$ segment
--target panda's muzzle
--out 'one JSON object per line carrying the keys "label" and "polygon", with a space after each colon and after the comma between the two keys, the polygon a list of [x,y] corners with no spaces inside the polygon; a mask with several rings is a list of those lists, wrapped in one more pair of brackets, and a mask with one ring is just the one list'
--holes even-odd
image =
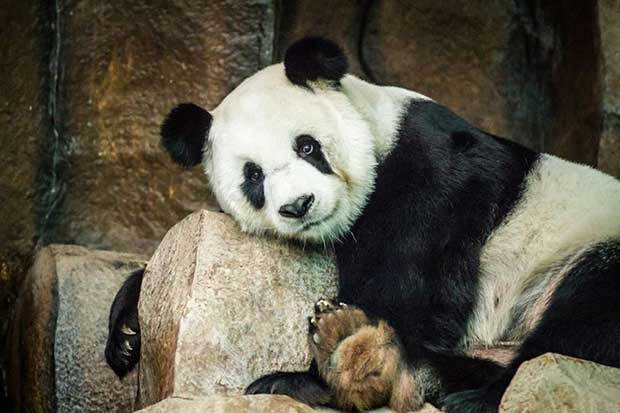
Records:
{"label": "panda's muzzle", "polygon": [[292,202],[281,206],[278,211],[281,216],[288,218],[300,218],[304,217],[312,206],[314,202],[315,198],[313,194],[306,194],[299,197]]}

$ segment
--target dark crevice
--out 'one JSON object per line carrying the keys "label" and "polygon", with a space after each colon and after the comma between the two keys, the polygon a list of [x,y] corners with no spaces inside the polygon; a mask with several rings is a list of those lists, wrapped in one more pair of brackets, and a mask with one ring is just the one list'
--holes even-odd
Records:
{"label": "dark crevice", "polygon": [[48,245],[54,239],[53,235],[59,212],[66,190],[66,185],[64,181],[67,159],[68,146],[63,130],[62,108],[61,103],[63,74],[62,51],[62,38],[63,22],[62,17],[63,7],[62,0],[55,0],[49,3],[48,13],[51,31],[51,39],[49,58],[48,91],[47,110],[49,126],[49,132],[41,148],[42,153],[41,164],[37,178],[37,214],[36,218],[37,236],[37,247]]}
{"label": "dark crevice", "polygon": [[377,78],[367,61],[364,52],[364,47],[367,29],[370,18],[372,8],[375,3],[375,0],[367,0],[363,6],[360,20],[359,29],[357,49],[358,59],[362,70],[369,81],[373,83],[377,83]]}

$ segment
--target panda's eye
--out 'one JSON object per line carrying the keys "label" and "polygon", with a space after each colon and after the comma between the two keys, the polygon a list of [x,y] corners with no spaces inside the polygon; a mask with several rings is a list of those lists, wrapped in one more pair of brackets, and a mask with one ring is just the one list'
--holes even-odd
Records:
{"label": "panda's eye", "polygon": [[303,157],[310,155],[314,150],[314,145],[311,143],[306,143],[302,145],[299,150],[299,155]]}
{"label": "panda's eye", "polygon": [[296,150],[298,155],[302,158],[304,158],[312,154],[315,150],[315,146],[313,138],[307,135],[302,135],[297,138],[297,146]]}
{"label": "panda's eye", "polygon": [[249,162],[244,165],[244,174],[246,179],[253,183],[260,183],[264,177],[262,169],[257,165],[253,163]]}

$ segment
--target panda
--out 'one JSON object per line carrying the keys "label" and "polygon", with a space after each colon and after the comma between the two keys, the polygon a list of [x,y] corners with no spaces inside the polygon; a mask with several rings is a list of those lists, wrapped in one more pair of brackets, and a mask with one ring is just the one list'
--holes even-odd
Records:
{"label": "panda", "polygon": [[[532,150],[480,130],[430,98],[403,88],[374,85],[347,73],[348,61],[341,48],[329,40],[315,37],[300,40],[287,49],[283,63],[269,66],[245,80],[211,112],[189,102],[172,109],[161,128],[162,144],[174,161],[186,167],[202,165],[222,210],[232,216],[244,231],[327,245],[334,250],[339,274],[339,292],[335,300],[319,299],[309,320],[308,339],[314,359],[308,372],[275,372],[251,382],[245,392],[285,394],[311,405],[328,405],[342,409],[365,410],[386,404],[397,411],[415,410],[428,401],[450,412],[497,412],[501,397],[521,363],[549,351],[620,367],[620,181],[593,169]],[[140,340],[137,310],[142,271],[129,276],[112,304],[106,353],[109,364],[121,377],[138,362]],[[519,343],[511,358],[502,363],[477,356],[475,349],[495,346],[505,342]]]}

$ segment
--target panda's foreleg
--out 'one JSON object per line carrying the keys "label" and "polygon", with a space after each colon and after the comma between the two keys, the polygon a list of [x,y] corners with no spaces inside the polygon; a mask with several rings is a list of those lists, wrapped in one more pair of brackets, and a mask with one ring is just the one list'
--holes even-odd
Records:
{"label": "panda's foreleg", "polygon": [[526,337],[515,358],[500,377],[479,389],[451,394],[444,400],[444,406],[449,413],[484,413],[497,412],[503,394],[520,365],[526,361],[548,352],[552,352],[592,361],[609,366],[620,367],[620,277],[620,240],[599,244],[584,255],[579,262],[563,279],[552,296],[547,308],[533,331]]}
{"label": "panda's foreleg", "polygon": [[261,377],[250,384],[245,390],[245,394],[282,394],[312,406],[320,406],[329,404],[332,399],[331,391],[319,375],[316,363],[313,359],[312,364],[307,372],[274,372]]}
{"label": "panda's foreleg", "polygon": [[108,363],[114,372],[121,378],[128,374],[135,366],[139,360],[140,354],[140,329],[138,317],[138,303],[144,271],[144,269],[140,269],[130,274],[116,295],[110,310],[109,323],[109,331],[105,351],[105,356]]}

